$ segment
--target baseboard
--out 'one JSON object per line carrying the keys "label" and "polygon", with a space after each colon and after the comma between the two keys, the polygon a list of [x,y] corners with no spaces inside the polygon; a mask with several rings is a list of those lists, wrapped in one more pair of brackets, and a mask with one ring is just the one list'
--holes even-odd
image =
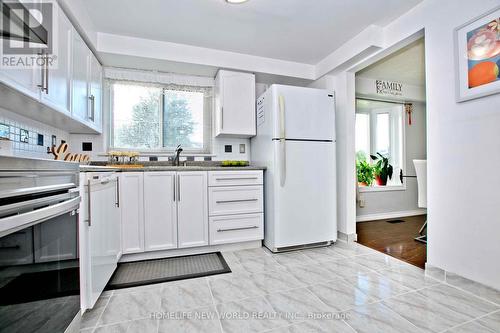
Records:
{"label": "baseboard", "polygon": [[142,260],[146,260],[164,258],[179,256],[207,253],[221,251],[234,251],[246,249],[257,248],[262,247],[262,240],[256,241],[250,241],[238,243],[225,244],[208,246],[188,248],[182,249],[162,250],[131,254],[124,254],[118,262],[128,262]]}
{"label": "baseboard", "polygon": [[372,214],[360,215],[356,217],[356,222],[363,222],[367,221],[380,220],[397,218],[415,216],[427,214],[427,210],[425,209],[416,209],[418,210],[399,211],[395,212],[381,213]]}
{"label": "baseboard", "polygon": [[353,242],[357,241],[357,235],[356,233],[350,234],[348,234],[338,231],[338,235],[337,238],[346,242]]}
{"label": "baseboard", "polygon": [[425,275],[430,277],[453,286],[490,302],[500,305],[500,290],[495,288],[491,286],[485,285],[481,283],[464,277],[460,275],[426,263]]}

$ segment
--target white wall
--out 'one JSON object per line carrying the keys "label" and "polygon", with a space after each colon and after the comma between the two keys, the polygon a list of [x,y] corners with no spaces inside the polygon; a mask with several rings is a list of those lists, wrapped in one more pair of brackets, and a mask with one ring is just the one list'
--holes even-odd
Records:
{"label": "white wall", "polygon": [[[497,189],[500,185],[500,179],[495,177],[500,160],[500,99],[499,94],[458,104],[455,98],[455,78],[453,29],[500,4],[498,0],[459,1],[453,0],[424,0],[422,3],[387,26],[383,29],[384,45],[382,52],[425,28],[426,58],[426,87],[428,139],[428,263],[432,265],[499,289],[500,283],[500,228],[498,213],[500,202]],[[338,137],[338,142],[346,141],[348,155],[354,152],[354,141],[349,133],[354,131],[354,99],[342,90],[354,91],[348,71],[335,73],[336,81],[346,81],[344,87],[337,86],[337,94],[347,95],[350,99],[346,105],[338,100],[337,121],[340,128],[345,127],[344,137]],[[345,222],[347,231],[355,225],[351,204],[355,199],[348,187],[339,187],[340,195],[348,197],[346,205],[339,207],[339,215],[348,217]],[[355,167],[347,164],[345,169],[339,168],[338,179],[351,178]],[[352,54],[353,58],[360,55]]]}
{"label": "white wall", "polygon": [[[69,141],[72,148],[72,152],[77,153],[85,153],[90,155],[92,160],[97,161],[103,161],[107,159],[103,154],[107,152],[109,147],[110,117],[109,96],[109,87],[106,82],[103,97],[104,102],[103,109],[103,135],[93,135],[71,134]],[[250,139],[228,138],[213,138],[212,142],[212,160],[220,161],[221,160],[250,160]],[[93,152],[81,152],[82,142],[93,142]],[[256,83],[256,94],[257,96],[264,92],[269,85],[268,84]],[[232,153],[226,153],[225,151],[225,145],[232,145]],[[245,153],[240,153],[240,144],[245,144]],[[169,156],[159,156],[159,160],[166,160]],[[205,157],[201,156],[194,159],[202,161]],[[148,158],[140,158],[146,160]]]}
{"label": "white wall", "polygon": [[[416,178],[406,178],[406,189],[401,191],[388,191],[364,192],[360,194],[364,199],[366,205],[362,208],[358,205],[356,209],[357,220],[362,220],[366,221],[376,217],[376,215],[384,215],[390,213],[394,213],[413,214],[419,211],[417,202],[418,198]],[[413,163],[414,159],[427,159],[426,148],[426,109],[424,103],[418,102],[413,104],[412,125],[409,125],[407,119],[405,119],[405,132],[406,152],[405,151],[406,168],[402,171],[406,175],[415,175],[415,171]],[[396,179],[399,179],[399,174],[395,174]]]}

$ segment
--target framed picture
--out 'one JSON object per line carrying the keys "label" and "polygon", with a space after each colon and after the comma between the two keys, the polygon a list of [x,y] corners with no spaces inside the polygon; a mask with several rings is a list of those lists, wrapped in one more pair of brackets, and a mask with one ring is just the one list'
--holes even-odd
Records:
{"label": "framed picture", "polygon": [[29,143],[29,131],[24,129],[20,129],[20,142],[25,143]]}
{"label": "framed picture", "polygon": [[498,93],[500,92],[500,6],[495,8],[487,13],[468,22],[455,29],[455,45],[457,73],[457,100],[460,102],[485,96]]}

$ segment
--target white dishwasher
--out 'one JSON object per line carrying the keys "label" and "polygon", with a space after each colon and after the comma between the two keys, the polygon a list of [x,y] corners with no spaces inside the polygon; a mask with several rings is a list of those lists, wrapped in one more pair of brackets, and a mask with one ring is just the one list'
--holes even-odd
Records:
{"label": "white dishwasher", "polygon": [[82,202],[80,207],[80,236],[81,272],[80,276],[81,280],[82,310],[93,308],[95,304],[115,270],[121,255],[121,221],[120,210],[119,179],[118,174],[111,172],[89,172],[81,174],[80,178]]}

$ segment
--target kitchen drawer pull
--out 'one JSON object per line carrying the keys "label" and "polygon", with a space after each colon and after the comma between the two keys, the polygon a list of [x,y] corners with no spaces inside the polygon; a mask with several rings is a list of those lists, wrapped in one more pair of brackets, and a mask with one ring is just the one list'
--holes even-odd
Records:
{"label": "kitchen drawer pull", "polygon": [[257,197],[252,199],[245,199],[229,200],[224,200],[216,201],[217,204],[224,203],[230,203],[247,202],[258,201]]}
{"label": "kitchen drawer pull", "polygon": [[260,227],[258,226],[252,226],[248,227],[242,227],[236,228],[222,229],[218,229],[217,232],[235,231],[242,230],[252,229],[256,229]]}
{"label": "kitchen drawer pull", "polygon": [[230,178],[228,177],[220,178],[216,178],[216,180],[232,180],[249,179],[258,179],[257,175],[252,177],[234,177]]}

